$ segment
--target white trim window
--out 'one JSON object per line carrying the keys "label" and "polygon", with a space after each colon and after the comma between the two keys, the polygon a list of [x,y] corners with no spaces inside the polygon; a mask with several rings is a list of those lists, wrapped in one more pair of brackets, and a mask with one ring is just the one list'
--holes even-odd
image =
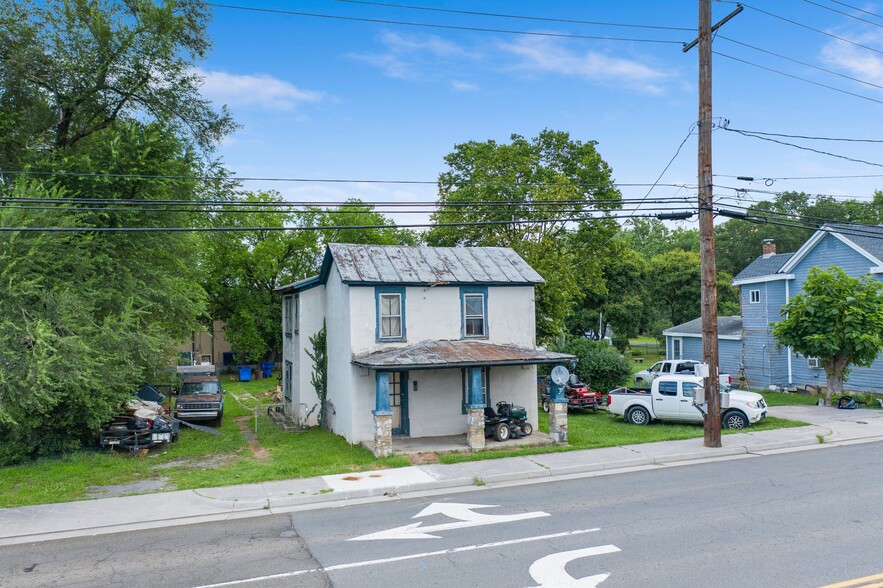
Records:
{"label": "white trim window", "polygon": [[397,338],[402,338],[402,295],[398,293],[380,293],[380,339]]}
{"label": "white trim window", "polygon": [[291,338],[293,333],[296,332],[294,326],[296,322],[295,313],[295,309],[296,305],[294,296],[285,296],[283,300],[284,322],[284,330],[286,337]]}
{"label": "white trim window", "polygon": [[464,293],[464,333],[465,337],[487,337],[486,328],[485,296],[481,293]]}
{"label": "white trim window", "polygon": [[760,303],[761,299],[760,294],[760,290],[750,290],[749,293],[749,303],[754,304]]}

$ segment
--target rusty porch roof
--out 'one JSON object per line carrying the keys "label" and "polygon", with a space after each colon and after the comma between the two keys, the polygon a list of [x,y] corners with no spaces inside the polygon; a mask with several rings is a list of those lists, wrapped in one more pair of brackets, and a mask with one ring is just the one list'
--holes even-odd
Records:
{"label": "rusty porch roof", "polygon": [[552,363],[568,363],[575,360],[575,356],[571,355],[509,345],[490,344],[477,341],[450,340],[448,341],[426,341],[410,346],[390,348],[355,356],[351,362],[358,366],[376,369],[435,369],[461,367],[549,364]]}

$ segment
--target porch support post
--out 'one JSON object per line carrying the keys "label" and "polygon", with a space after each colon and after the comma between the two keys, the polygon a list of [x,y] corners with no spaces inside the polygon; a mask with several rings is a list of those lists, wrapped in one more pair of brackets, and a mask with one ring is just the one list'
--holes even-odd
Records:
{"label": "porch support post", "polygon": [[484,410],[485,406],[482,394],[482,380],[480,367],[473,367],[469,369],[469,381],[467,414],[468,418],[467,429],[467,446],[472,450],[479,450],[485,448],[485,443]]}
{"label": "porch support post", "polygon": [[392,455],[392,414],[389,403],[389,372],[376,372],[375,403],[376,410],[372,411],[374,420],[374,456],[379,458]]}
{"label": "porch support post", "polygon": [[550,431],[550,436],[556,444],[568,444],[568,431],[567,412],[568,406],[567,399],[564,394],[564,386],[550,381],[550,419],[549,423]]}

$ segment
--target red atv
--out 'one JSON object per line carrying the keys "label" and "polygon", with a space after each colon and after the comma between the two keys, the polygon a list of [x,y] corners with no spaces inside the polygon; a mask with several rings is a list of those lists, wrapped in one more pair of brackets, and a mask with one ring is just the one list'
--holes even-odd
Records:
{"label": "red atv", "polygon": [[[571,374],[569,380],[564,386],[564,392],[568,405],[568,410],[577,408],[580,409],[586,409],[590,408],[594,411],[601,405],[603,396],[600,392],[591,391],[585,383],[581,382],[575,374]],[[542,407],[545,412],[549,412],[550,408],[550,380],[546,378],[543,383],[542,402]]]}

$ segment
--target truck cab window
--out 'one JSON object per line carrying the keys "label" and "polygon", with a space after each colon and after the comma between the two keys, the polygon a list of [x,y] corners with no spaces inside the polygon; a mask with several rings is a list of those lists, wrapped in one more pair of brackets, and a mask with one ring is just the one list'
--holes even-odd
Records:
{"label": "truck cab window", "polygon": [[676,382],[660,382],[658,388],[659,394],[665,396],[676,396],[678,383]]}

